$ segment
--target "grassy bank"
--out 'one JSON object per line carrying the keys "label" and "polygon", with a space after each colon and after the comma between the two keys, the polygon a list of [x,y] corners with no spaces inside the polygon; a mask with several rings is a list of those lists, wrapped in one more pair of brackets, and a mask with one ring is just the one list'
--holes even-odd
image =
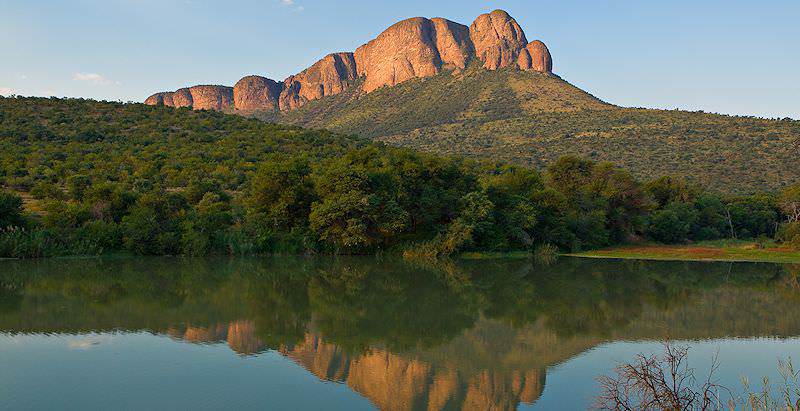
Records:
{"label": "grassy bank", "polygon": [[800,250],[785,248],[771,242],[758,244],[752,241],[730,240],[722,240],[718,241],[702,242],[689,245],[673,245],[651,244],[622,246],[579,253],[567,254],[570,256],[590,258],[611,258],[680,261],[731,261],[754,262],[800,263]]}

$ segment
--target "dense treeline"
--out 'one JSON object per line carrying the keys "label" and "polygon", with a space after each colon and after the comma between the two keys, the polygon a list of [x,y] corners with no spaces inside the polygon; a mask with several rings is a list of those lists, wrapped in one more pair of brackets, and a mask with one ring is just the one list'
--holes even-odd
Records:
{"label": "dense treeline", "polygon": [[541,173],[522,167],[421,154],[405,149],[391,148],[326,132],[284,127],[219,113],[78,100],[0,98],[0,175],[7,190],[0,195],[0,256],[27,257],[124,251],[147,255],[180,255],[298,253],[370,253],[388,251],[437,256],[467,251],[556,250],[584,250],[646,238],[664,242],[768,236],[800,246],[799,216],[800,190],[797,186],[780,195],[724,197],[708,193],[678,177],[664,177],[644,184],[614,165],[564,156]]}

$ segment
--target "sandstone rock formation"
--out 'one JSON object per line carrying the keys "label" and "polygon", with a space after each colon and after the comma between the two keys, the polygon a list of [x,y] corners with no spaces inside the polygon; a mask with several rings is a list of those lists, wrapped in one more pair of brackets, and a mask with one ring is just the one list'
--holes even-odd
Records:
{"label": "sandstone rock formation", "polygon": [[507,12],[500,10],[496,10],[490,13],[479,16],[470,27],[470,35],[475,48],[476,56],[484,63],[484,67],[491,70],[510,66],[516,63],[519,53],[528,44],[524,32],[515,20]]}
{"label": "sandstone rock formation", "polygon": [[535,71],[548,73],[552,72],[552,59],[549,51],[545,44],[539,40],[535,40],[527,45],[526,48],[521,51],[518,60],[518,65],[521,70],[535,70]]}
{"label": "sandstone rock formation", "polygon": [[385,86],[393,86],[412,79],[433,76],[445,69],[464,69],[472,59],[480,59],[484,68],[491,70],[515,66],[523,70],[532,70],[548,73],[552,71],[552,59],[546,46],[538,40],[528,44],[525,34],[517,22],[506,11],[496,10],[480,16],[469,27],[441,18],[430,19],[419,17],[404,20],[391,26],[374,39],[358,48],[354,53],[336,53],[328,55],[307,69],[286,79],[282,83],[258,76],[243,77],[233,88],[222,86],[196,86],[179,90],[173,93],[157,93],[145,99],[145,104],[220,110],[230,107],[240,110],[292,110],[310,101],[341,93],[359,83],[359,78],[363,79],[360,91],[368,93]]}
{"label": "sandstone rock formation", "polygon": [[201,85],[188,88],[192,98],[192,107],[197,110],[203,109],[210,110],[221,110],[233,105],[233,87],[214,85]]}
{"label": "sandstone rock formation", "polygon": [[144,103],[150,105],[157,105],[174,106],[173,101],[173,92],[160,92],[162,93],[157,93],[147,98]]}
{"label": "sandstone rock formation", "polygon": [[473,44],[470,38],[469,29],[467,26],[441,18],[430,19],[434,26],[434,30],[436,41],[436,47],[443,65],[447,68],[465,68],[475,53]]}
{"label": "sandstone rock formation", "polygon": [[174,107],[180,108],[181,107],[193,107],[193,100],[192,95],[188,88],[182,88],[173,93],[173,101]]}
{"label": "sandstone rock formation", "polygon": [[289,77],[284,83],[283,92],[280,97],[281,109],[292,109],[300,106],[311,100],[315,100],[323,97],[340,93],[355,83],[358,77],[355,59],[353,53],[335,53],[330,54],[299,74]]}
{"label": "sandstone rock formation", "polygon": [[466,65],[471,49],[467,36],[467,28],[456,23],[443,19],[436,19],[436,22],[425,18],[418,17],[402,21],[390,27],[373,40],[357,49],[355,53],[356,64],[359,74],[366,78],[362,89],[367,93],[383,86],[392,86],[414,78],[433,76],[438,73],[443,63],[462,68]]}
{"label": "sandstone rock formation", "polygon": [[234,85],[233,92],[234,105],[237,110],[273,110],[278,108],[278,100],[283,89],[283,84],[264,77],[252,75],[242,78]]}

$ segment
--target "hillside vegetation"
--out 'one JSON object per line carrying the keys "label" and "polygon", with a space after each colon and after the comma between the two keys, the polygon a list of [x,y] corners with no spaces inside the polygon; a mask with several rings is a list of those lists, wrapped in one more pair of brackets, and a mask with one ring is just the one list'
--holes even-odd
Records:
{"label": "hillside vegetation", "polygon": [[311,102],[301,108],[286,112],[239,112],[266,120],[355,134],[396,145],[442,154],[455,154],[507,162],[540,168],[564,155],[576,155],[598,161],[611,161],[628,169],[638,178],[647,179],[666,174],[682,175],[711,189],[748,193],[780,188],[800,178],[800,121],[735,117],[697,112],[623,108],[607,104],[553,75],[509,69],[487,71],[474,64],[462,72],[445,72],[430,78],[412,80],[363,95],[356,86],[343,93]]}
{"label": "hillside vegetation", "polygon": [[550,256],[559,250],[584,250],[613,245],[644,237],[671,243],[729,237],[745,238],[770,235],[791,246],[800,246],[800,184],[778,196],[767,193],[744,196],[717,196],[674,176],[641,183],[622,167],[568,156],[549,164],[545,172],[500,162],[479,162],[461,157],[426,154],[320,130],[307,130],[211,111],[70,99],[1,98],[0,113],[0,257],[32,257],[118,252],[154,255],[357,253],[362,254],[391,251],[418,257],[439,257],[467,251],[533,251]]}

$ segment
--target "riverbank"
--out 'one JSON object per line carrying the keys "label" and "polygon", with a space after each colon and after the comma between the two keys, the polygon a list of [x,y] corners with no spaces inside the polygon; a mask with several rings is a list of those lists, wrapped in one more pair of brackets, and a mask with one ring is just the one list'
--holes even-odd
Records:
{"label": "riverbank", "polygon": [[800,250],[784,248],[774,243],[758,244],[752,241],[730,240],[702,242],[689,245],[672,245],[654,244],[632,245],[615,247],[578,253],[564,254],[567,256],[587,258],[606,258],[629,259],[673,261],[722,261],[745,262],[800,263]]}

